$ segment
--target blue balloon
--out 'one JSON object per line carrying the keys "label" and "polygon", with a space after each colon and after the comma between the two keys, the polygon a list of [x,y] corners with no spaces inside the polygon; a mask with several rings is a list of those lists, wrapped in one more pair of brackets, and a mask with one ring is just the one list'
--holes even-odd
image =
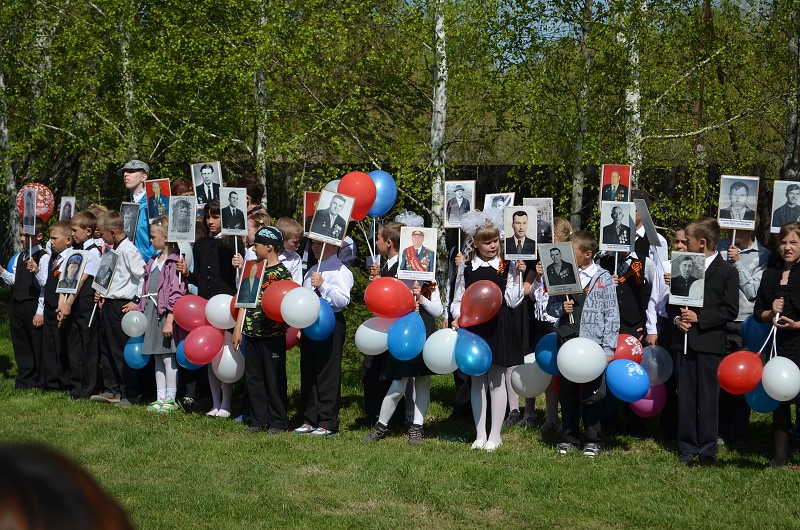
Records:
{"label": "blue balloon", "polygon": [[320,298],[320,313],[316,321],[302,330],[303,334],[312,340],[317,341],[321,341],[327,339],[332,335],[335,325],[335,316],[330,304],[324,298]]}
{"label": "blue balloon", "polygon": [[427,337],[424,323],[421,316],[416,312],[412,312],[397,319],[390,327],[388,333],[388,348],[390,353],[398,360],[405,361],[413,359],[421,353],[424,347]]}
{"label": "blue balloon", "polygon": [[379,217],[387,213],[394,205],[397,195],[397,187],[395,181],[389,173],[381,170],[375,170],[368,173],[369,176],[375,184],[376,188],[376,198],[372,206],[368,212],[369,216],[375,218]]}
{"label": "blue balloon", "polygon": [[538,342],[535,348],[535,357],[537,366],[550,375],[559,375],[557,363],[557,350],[558,352],[557,335],[554,331],[543,336]]}
{"label": "blue balloon", "polygon": [[463,328],[459,328],[455,348],[455,360],[458,367],[461,371],[470,376],[479,376],[485,374],[488,370],[491,364],[492,358],[492,352],[487,342],[480,336]]}
{"label": "blue balloon", "polygon": [[644,368],[639,364],[633,361],[624,359],[620,359],[611,362],[606,369],[606,381],[608,388],[616,397],[625,402],[633,402],[638,401],[646,395],[650,387],[650,380],[648,375]]}
{"label": "blue balloon", "polygon": [[185,340],[181,340],[178,344],[176,348],[176,358],[179,365],[184,368],[190,370],[196,370],[202,368],[202,365],[197,365],[188,360],[185,355],[184,346]]}
{"label": "blue balloon", "polygon": [[17,260],[21,252],[18,252],[12,256],[7,265],[6,268],[7,271],[13,274],[14,273]]}
{"label": "blue balloon", "polygon": [[143,368],[148,364],[149,356],[142,353],[143,349],[144,336],[143,336],[129,338],[124,348],[124,360],[132,369],[139,369]]}
{"label": "blue balloon", "polygon": [[743,340],[743,344],[746,349],[753,352],[759,352],[767,338],[771,330],[771,324],[757,322],[751,314],[742,322],[741,335]]}
{"label": "blue balloon", "polygon": [[752,410],[762,413],[767,413],[774,412],[781,403],[768,395],[764,389],[762,383],[759,382],[758,386],[753,390],[745,394],[745,400]]}

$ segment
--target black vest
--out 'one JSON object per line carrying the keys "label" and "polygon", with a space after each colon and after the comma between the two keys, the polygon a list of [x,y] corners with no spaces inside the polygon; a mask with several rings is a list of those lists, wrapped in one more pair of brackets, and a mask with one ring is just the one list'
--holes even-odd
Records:
{"label": "black vest", "polygon": [[[37,282],[34,274],[27,269],[23,256],[21,252],[17,259],[14,271],[15,281],[12,290],[13,302],[20,302],[32,300],[38,300],[40,292],[40,287]],[[45,252],[41,249],[33,254],[34,261],[38,264],[41,257]]]}
{"label": "black vest", "polygon": [[56,289],[59,279],[58,269],[61,267],[61,262],[55,267],[55,255],[51,253],[47,280],[45,286],[45,295],[44,299],[45,303],[45,308],[55,311],[58,305],[59,295],[56,291]]}

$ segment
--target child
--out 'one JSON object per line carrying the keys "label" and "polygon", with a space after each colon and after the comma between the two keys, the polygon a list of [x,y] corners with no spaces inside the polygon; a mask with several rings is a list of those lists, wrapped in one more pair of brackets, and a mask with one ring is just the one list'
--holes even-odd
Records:
{"label": "child", "polygon": [[302,259],[298,252],[300,241],[303,235],[303,229],[301,225],[293,219],[287,217],[283,217],[278,219],[275,226],[282,232],[284,240],[284,248],[280,255],[280,259],[290,272],[293,280],[298,284],[302,284],[303,277],[302,270]]}
{"label": "child", "polygon": [[[677,361],[675,369],[677,377],[678,399],[678,446],[681,463],[690,466],[698,459],[701,466],[714,464],[718,448],[718,413],[719,383],[717,377],[717,370],[726,350],[726,325],[736,319],[739,309],[738,286],[738,274],[735,268],[725,262],[716,249],[720,234],[720,227],[716,220],[709,218],[701,218],[688,224],[685,230],[688,252],[700,252],[706,256],[705,263],[706,270],[703,293],[703,308],[690,308],[668,305],[669,315],[677,332],[673,332],[671,345]],[[684,351],[684,337],[687,345]]]}
{"label": "child", "polygon": [[265,262],[261,287],[256,299],[257,305],[254,309],[240,310],[236,326],[231,340],[237,350],[242,343],[242,334],[247,336],[246,346],[245,379],[249,400],[251,426],[246,431],[251,433],[266,431],[270,434],[278,434],[288,430],[288,396],[286,366],[286,325],[280,322],[276,322],[267,317],[261,306],[261,295],[266,287],[273,282],[292,278],[289,272],[279,259],[279,253],[283,244],[283,237],[280,230],[275,227],[269,226],[259,229],[254,238],[254,250],[258,259]]}
{"label": "child", "polygon": [[[597,242],[589,232],[579,231],[570,235],[583,292],[572,296],[567,300],[562,296],[551,297],[547,311],[559,318],[556,325],[559,347],[568,340],[575,337],[589,338],[602,346],[608,363],[612,360],[618,337],[619,315],[615,285],[609,273],[594,263],[592,258],[599,248]],[[562,417],[562,441],[557,446],[558,452],[564,455],[579,448],[579,421],[584,420],[584,455],[593,458],[600,454],[602,447],[601,421],[602,401],[605,394],[604,380],[602,375],[594,380],[582,385],[570,381],[562,376],[560,380],[560,398]]]}
{"label": "child", "polygon": [[[43,237],[44,223],[37,217],[35,221],[35,235],[25,235],[21,226],[19,242],[24,246],[18,257],[12,274],[0,266],[0,276],[8,285],[12,286],[12,298],[13,310],[9,312],[10,333],[17,369],[15,389],[24,389],[41,388],[43,384],[42,375],[43,352],[42,348],[43,298],[42,288],[45,283],[46,267],[39,268],[40,259],[46,254],[40,246]],[[51,390],[58,390],[58,377],[55,378],[55,387]],[[48,355],[48,361],[55,362],[56,358]]]}
{"label": "child", "polygon": [[97,226],[105,243],[113,248],[119,255],[106,297],[102,297],[96,292],[94,296],[100,310],[102,329],[100,336],[100,354],[102,359],[104,392],[91,396],[92,401],[120,404],[125,407],[138,400],[139,389],[136,372],[128,366],[124,359],[124,347],[128,339],[122,330],[121,320],[125,313],[136,309],[139,301],[140,284],[143,277],[145,264],[138,249],[126,238],[122,217],[118,212],[110,211],[102,215],[98,221]]}
{"label": "child", "polygon": [[[208,300],[218,294],[236,295],[236,270],[232,263],[234,251],[228,242],[221,234],[221,213],[218,199],[214,199],[204,206],[204,223],[208,235],[194,244],[194,267],[190,272],[182,256],[175,269],[185,276],[188,282],[198,286],[198,295]],[[231,412],[232,384],[220,382],[209,365],[207,371],[212,397],[212,409],[206,413],[208,416],[228,418]]]}
{"label": "child", "polygon": [[186,277],[177,273],[176,264],[180,256],[177,245],[167,242],[168,230],[168,220],[166,216],[157,219],[150,225],[150,242],[158,253],[146,263],[141,297],[136,310],[143,312],[147,318],[148,326],[144,336],[143,353],[152,355],[155,361],[156,399],[146,409],[151,412],[164,413],[173,412],[179,408],[175,401],[177,392],[177,366],[175,354],[176,342],[173,309],[176,302],[186,291]]}
{"label": "child", "polygon": [[[485,212],[474,210],[462,216],[462,229],[472,237],[472,247],[465,261],[459,267],[451,310],[452,319],[451,326],[457,330],[461,309],[461,299],[467,287],[480,280],[488,280],[496,284],[504,293],[504,300],[496,316],[484,323],[473,326],[469,329],[486,340],[492,351],[491,366],[486,374],[471,378],[471,399],[476,432],[476,439],[471,448],[495,451],[501,444],[501,429],[507,405],[507,392],[505,386],[505,372],[507,367],[522,364],[523,358],[519,335],[511,310],[523,301],[523,287],[519,282],[519,274],[525,272],[526,268],[523,261],[510,262],[503,259],[498,226],[502,226],[502,209],[489,209]],[[487,385],[490,393],[491,403],[491,426],[488,438],[486,429],[487,413]]]}
{"label": "child", "polygon": [[305,423],[293,431],[297,434],[309,434],[317,436],[331,436],[337,434],[339,426],[339,411],[341,403],[342,354],[346,331],[346,326],[343,311],[349,303],[354,280],[351,271],[341,263],[337,255],[338,247],[326,244],[323,253],[323,243],[313,240],[312,251],[320,264],[307,272],[304,279],[303,286],[314,290],[331,305],[335,316],[335,326],[331,337],[321,341],[312,340],[305,336],[301,336],[300,349],[301,393],[303,398]]}

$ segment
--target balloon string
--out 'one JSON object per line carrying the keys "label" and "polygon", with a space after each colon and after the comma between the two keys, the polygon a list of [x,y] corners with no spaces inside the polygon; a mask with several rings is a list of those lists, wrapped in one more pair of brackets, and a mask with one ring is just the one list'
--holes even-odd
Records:
{"label": "balloon string", "polygon": [[378,218],[376,217],[372,219],[372,240],[373,244],[372,249],[373,249],[372,254],[373,263],[375,262],[376,258],[374,251],[377,248],[376,245],[377,226]]}
{"label": "balloon string", "polygon": [[[776,332],[777,328],[773,325],[767,337],[761,347],[759,348],[758,353],[761,353],[767,345],[773,335],[776,335]],[[772,353],[775,349],[775,345],[773,340],[772,348],[770,354],[770,358],[772,357]]]}
{"label": "balloon string", "polygon": [[370,239],[366,231],[363,221],[357,221],[358,226],[360,227],[365,238],[365,240],[373,262],[375,261],[375,254],[372,247],[370,245]]}

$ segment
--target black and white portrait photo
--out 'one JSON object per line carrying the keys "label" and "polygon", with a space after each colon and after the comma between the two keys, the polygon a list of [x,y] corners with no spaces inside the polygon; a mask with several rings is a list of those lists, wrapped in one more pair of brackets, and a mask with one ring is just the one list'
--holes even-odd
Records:
{"label": "black and white portrait photo", "polygon": [[772,212],[770,228],[770,233],[779,233],[782,226],[786,223],[800,221],[800,184],[796,181],[779,181],[774,181],[772,206],[771,210]]}
{"label": "black and white portrait photo", "polygon": [[100,293],[101,296],[107,296],[116,268],[117,263],[119,259],[119,254],[112,249],[107,249],[105,253],[102,255],[96,276],[94,278],[92,285],[93,289]]}
{"label": "black and white portrait photo", "polygon": [[[191,165],[193,179],[198,208],[200,208],[212,200],[220,198],[220,189],[222,186],[222,175],[220,162],[217,161],[213,162],[205,162]],[[243,201],[242,208],[246,207]]]}
{"label": "black and white portrait photo", "polygon": [[461,217],[466,213],[475,209],[475,189],[476,181],[472,180],[466,180],[462,181],[449,181],[445,182],[445,228],[457,228],[461,226]]}
{"label": "black and white portrait photo", "polygon": [[60,202],[59,213],[58,219],[66,221],[70,220],[73,216],[75,212],[76,197],[62,197]]}
{"label": "black and white portrait photo", "polygon": [[758,177],[750,177],[722,175],[720,185],[719,208],[718,220],[721,228],[744,229],[753,230],[755,226],[755,218],[759,181]]}
{"label": "black and white portrait photo", "polygon": [[497,208],[502,209],[508,206],[512,206],[514,203],[515,192],[507,192],[505,193],[498,193],[486,194],[484,200],[484,211],[489,208]]}
{"label": "black and white portrait photo", "polygon": [[549,294],[553,295],[569,294],[583,292],[575,262],[575,258],[572,243],[561,243],[538,244],[538,252],[543,268],[545,285]]}
{"label": "black and white portrait photo", "polygon": [[88,251],[71,251],[62,264],[59,273],[59,280],[56,286],[56,292],[62,294],[76,294],[87,260]]}
{"label": "black and white portrait photo", "polygon": [[170,205],[169,209],[170,213],[168,220],[168,236],[167,240],[171,242],[195,242],[195,225],[197,218],[195,214],[196,208],[196,197],[190,196],[172,196],[170,199]]}
{"label": "black and white portrait photo", "polygon": [[532,260],[536,259],[536,240],[533,231],[536,225],[535,221],[537,217],[537,213],[535,207],[531,206],[512,206],[504,208],[504,251],[506,259],[515,260]]}
{"label": "black and white portrait photo", "polygon": [[600,250],[615,252],[629,252],[633,251],[635,235],[635,205],[631,202],[624,202],[602,201],[601,206],[601,227]]}
{"label": "black and white portrait photo", "polygon": [[138,203],[130,202],[122,202],[120,208],[120,212],[123,222],[124,231],[128,239],[135,244],[135,240],[138,217],[140,213],[140,206]]}
{"label": "black and white portrait photo", "polygon": [[23,232],[26,234],[35,235],[35,228],[36,210],[35,212],[37,197],[37,190],[33,188],[24,188],[23,211]]}
{"label": "black and white portrait photo", "polygon": [[553,226],[554,222],[553,207],[553,198],[523,198],[523,206],[532,206],[536,208],[537,219],[535,224],[536,234],[535,238],[537,243],[553,243]]}
{"label": "black and white portrait photo", "polygon": [[670,290],[669,303],[674,305],[698,307],[703,307],[703,298],[705,267],[705,257],[703,253],[673,252],[671,263]]}
{"label": "black and white portrait photo", "polygon": [[400,232],[400,243],[399,264],[397,275],[399,279],[430,281],[435,280],[436,249],[437,245],[437,232],[435,228],[413,227],[403,226]]}
{"label": "black and white portrait photo", "polygon": [[348,222],[355,202],[354,198],[328,190],[322,190],[314,217],[309,228],[309,238],[338,246],[341,246],[346,233]]}
{"label": "black and white portrait photo", "polygon": [[220,204],[222,235],[228,235],[240,236],[247,235],[246,212],[246,188],[232,188],[222,187],[219,189],[220,197]]}

